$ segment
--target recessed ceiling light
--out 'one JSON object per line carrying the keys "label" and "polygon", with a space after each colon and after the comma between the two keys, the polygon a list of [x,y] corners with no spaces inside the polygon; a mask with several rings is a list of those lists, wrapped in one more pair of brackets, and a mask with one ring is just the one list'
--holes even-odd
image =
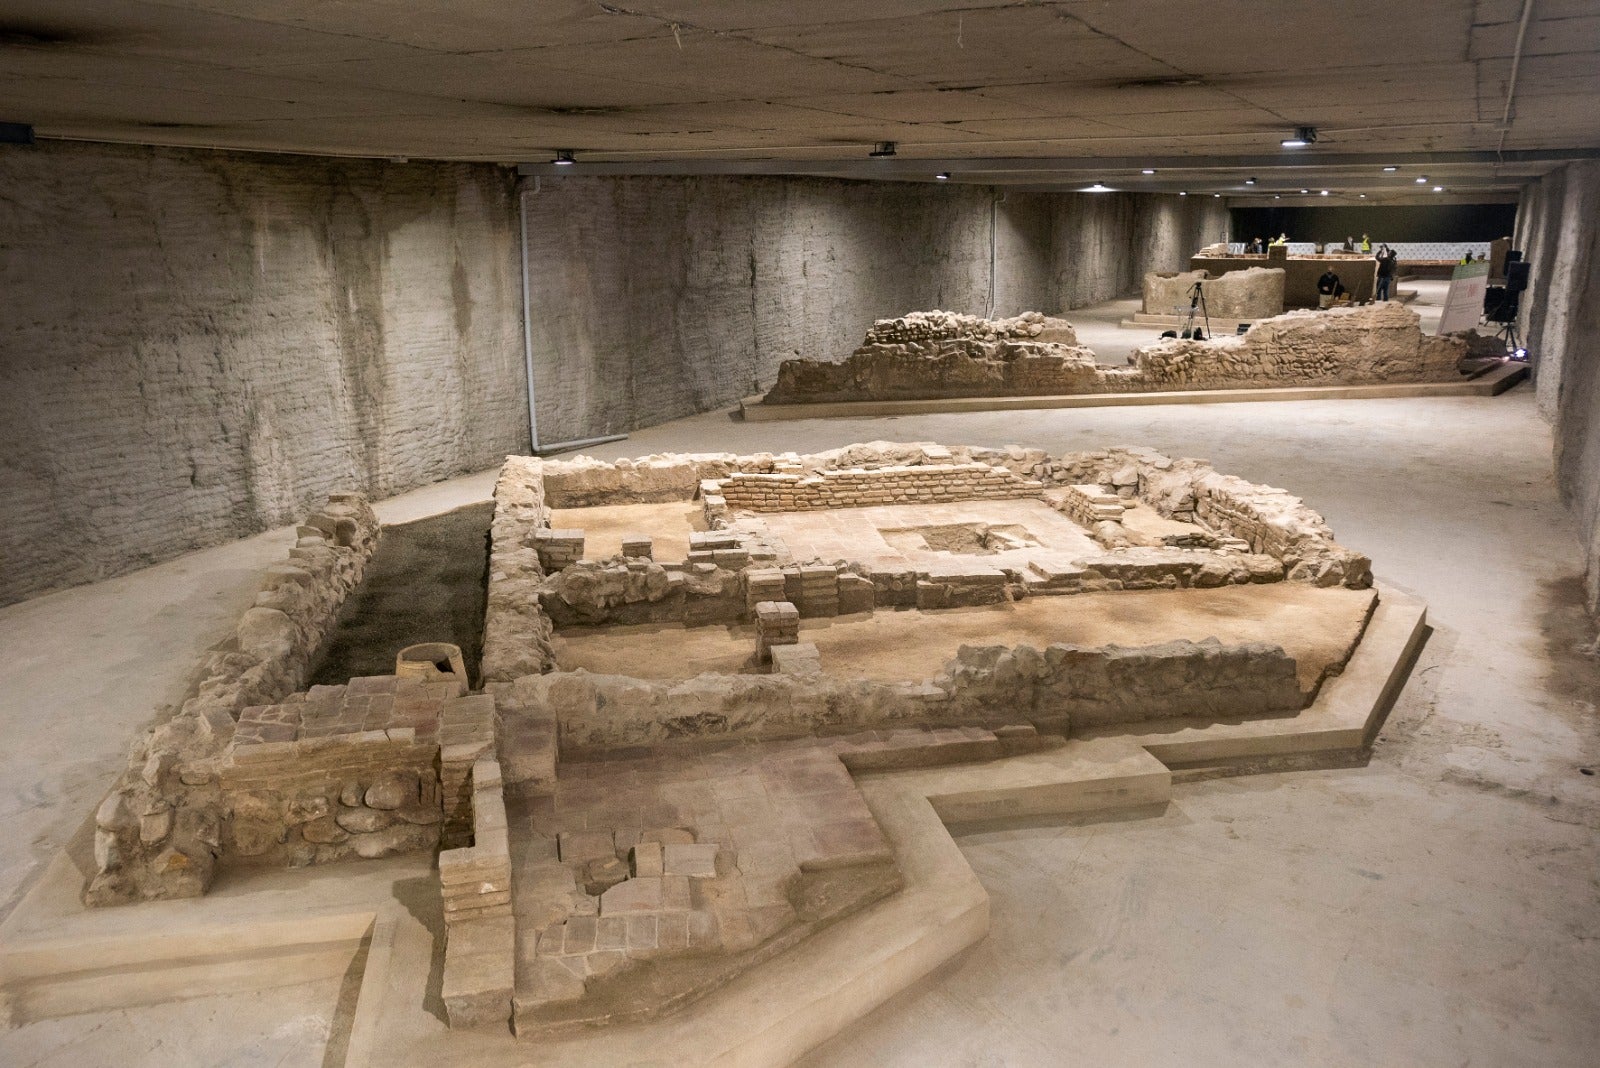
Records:
{"label": "recessed ceiling light", "polygon": [[1365,199],[1367,196],[1367,194],[1363,193],[1359,194],[1358,193],[1359,198]]}
{"label": "recessed ceiling light", "polygon": [[1309,190],[1303,188],[1299,190],[1300,194],[1304,195],[1309,193]]}
{"label": "recessed ceiling light", "polygon": [[1444,187],[1440,186],[1434,186],[1432,192],[1439,193],[1444,191]]}
{"label": "recessed ceiling light", "polygon": [[950,174],[947,172],[940,172],[935,175],[936,179],[943,181],[943,180],[947,180],[950,178]]}
{"label": "recessed ceiling light", "polygon": [[1320,190],[1319,195],[1324,196],[1330,196],[1330,191],[1325,189],[1324,190]]}
{"label": "recessed ceiling light", "polygon": [[1392,173],[1398,170],[1398,167],[1394,165],[1389,165],[1382,168],[1384,172],[1388,173]]}
{"label": "recessed ceiling light", "polygon": [[570,149],[557,149],[553,162],[555,165],[568,166],[573,165],[575,161],[574,151]]}
{"label": "recessed ceiling light", "polygon": [[1220,198],[1221,195],[1219,194],[1214,193],[1213,196],[1215,198]]}
{"label": "recessed ceiling light", "polygon": [[1141,173],[1145,175],[1152,175],[1158,172],[1154,169],[1146,168],[1142,169]]}
{"label": "recessed ceiling light", "polygon": [[1092,192],[1096,193],[1110,191],[1110,188],[1098,181],[1093,184],[1084,190],[1086,192]]}
{"label": "recessed ceiling light", "polygon": [[1273,194],[1273,199],[1281,199],[1281,195],[1277,194]]}
{"label": "recessed ceiling light", "polygon": [[1426,176],[1418,176],[1415,180],[1415,184],[1426,184],[1428,180]]}
{"label": "recessed ceiling light", "polygon": [[1244,184],[1249,185],[1256,185],[1257,179],[1253,177],[1250,177],[1245,180]]}
{"label": "recessed ceiling light", "polygon": [[1178,195],[1181,196],[1186,196],[1188,195],[1187,191],[1180,191]]}

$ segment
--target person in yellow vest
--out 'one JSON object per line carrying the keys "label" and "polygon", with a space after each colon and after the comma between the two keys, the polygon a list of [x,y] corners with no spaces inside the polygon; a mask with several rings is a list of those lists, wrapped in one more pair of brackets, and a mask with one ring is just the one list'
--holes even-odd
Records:
{"label": "person in yellow vest", "polygon": [[1363,233],[1360,245],[1360,250],[1362,253],[1369,254],[1372,252],[1372,245],[1369,237],[1367,233]]}
{"label": "person in yellow vest", "polygon": [[1289,240],[1286,233],[1280,233],[1279,236],[1271,241],[1269,247],[1282,246],[1286,246]]}

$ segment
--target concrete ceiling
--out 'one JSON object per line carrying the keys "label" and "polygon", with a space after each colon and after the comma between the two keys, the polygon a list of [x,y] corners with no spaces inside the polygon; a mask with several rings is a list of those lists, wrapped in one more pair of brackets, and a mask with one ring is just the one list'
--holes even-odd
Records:
{"label": "concrete ceiling", "polygon": [[[1557,159],[1600,151],[1600,5],[1594,0],[1533,0],[1524,26],[1525,0],[1332,0],[1318,4],[1263,0],[956,0],[615,0],[0,0],[0,120],[33,124],[39,136],[321,154],[526,162],[536,174],[558,147],[577,151],[580,172],[691,172],[826,173],[855,177],[996,182],[1028,188],[1078,188],[1097,179],[1115,188],[1295,197],[1301,187],[1343,198],[1426,199],[1437,182],[1451,198],[1485,199],[1551,167]],[[1285,151],[1277,143],[1299,124],[1319,128],[1315,147]],[[871,144],[897,141],[895,160],[868,160]],[[1381,160],[1405,165],[1384,175]]]}

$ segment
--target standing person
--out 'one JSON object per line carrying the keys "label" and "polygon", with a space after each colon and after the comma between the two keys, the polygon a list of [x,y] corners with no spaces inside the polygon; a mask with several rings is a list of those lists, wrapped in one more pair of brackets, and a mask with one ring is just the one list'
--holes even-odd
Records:
{"label": "standing person", "polygon": [[1360,244],[1360,251],[1365,254],[1370,254],[1372,251],[1372,246],[1368,234],[1364,232]]}
{"label": "standing person", "polygon": [[1269,244],[1272,246],[1287,246],[1289,239],[1285,231],[1283,232]]}
{"label": "standing person", "polygon": [[1343,247],[1343,251],[1348,252],[1354,252],[1356,248],[1353,236],[1347,235]]}
{"label": "standing person", "polygon": [[1377,257],[1377,271],[1375,300],[1386,301],[1393,299],[1391,293],[1397,267],[1397,254],[1385,244],[1381,245]]}
{"label": "standing person", "polygon": [[1317,289],[1319,296],[1319,308],[1324,309],[1331,307],[1335,300],[1344,290],[1341,280],[1330,265],[1323,275],[1318,278]]}
{"label": "standing person", "polygon": [[1265,244],[1262,238],[1257,235],[1248,245],[1246,251],[1249,254],[1263,254],[1265,251]]}

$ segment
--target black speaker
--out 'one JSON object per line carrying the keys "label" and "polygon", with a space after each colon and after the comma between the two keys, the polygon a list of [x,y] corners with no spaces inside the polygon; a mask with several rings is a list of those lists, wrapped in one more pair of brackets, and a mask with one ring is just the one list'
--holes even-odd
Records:
{"label": "black speaker", "polygon": [[1509,292],[1506,287],[1492,286],[1486,288],[1483,306],[1483,317],[1486,321],[1496,323],[1506,323],[1513,322],[1517,319],[1520,301],[1520,293]]}
{"label": "black speaker", "polygon": [[1506,254],[1506,262],[1509,263],[1523,260],[1523,252],[1520,250],[1508,250]]}
{"label": "black speaker", "polygon": [[1525,261],[1509,261],[1506,265],[1506,291],[1510,294],[1519,293],[1527,289],[1530,275],[1530,264]]}

